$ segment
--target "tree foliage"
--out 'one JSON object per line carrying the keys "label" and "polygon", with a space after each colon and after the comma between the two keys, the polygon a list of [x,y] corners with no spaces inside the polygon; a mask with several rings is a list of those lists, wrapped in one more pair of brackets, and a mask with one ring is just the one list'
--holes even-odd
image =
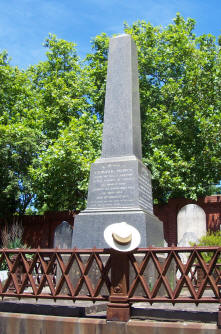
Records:
{"label": "tree foliage", "polygon": [[36,206],[40,209],[44,204],[44,209],[52,210],[81,209],[85,204],[86,199],[89,173],[91,164],[100,153],[101,135],[101,123],[97,121],[96,115],[92,117],[85,113],[79,119],[73,117],[67,128],[60,132],[58,138],[36,159],[41,161],[38,169],[30,167],[30,173],[34,182],[37,197]]}
{"label": "tree foliage", "polygon": [[[78,208],[82,207],[86,197],[85,189],[88,177],[88,167],[94,159],[95,150],[98,155],[101,135],[101,124],[96,119],[96,115],[90,117],[90,105],[88,101],[88,89],[86,77],[86,72],[77,55],[74,43],[58,39],[53,35],[49,35],[45,42],[44,46],[48,49],[46,61],[42,62],[23,71],[13,67],[9,64],[6,53],[2,53],[0,71],[0,75],[4,83],[1,87],[0,94],[0,112],[1,122],[0,133],[1,179],[0,216],[5,216],[16,213],[23,214],[27,209],[29,213],[37,208],[40,213],[46,209],[54,210]],[[85,155],[81,154],[85,149]],[[91,152],[88,152],[90,146]]]}
{"label": "tree foliage", "polygon": [[72,117],[80,117],[80,115],[88,109],[88,103],[86,97],[87,87],[87,83],[84,79],[84,71],[77,55],[75,44],[59,39],[54,35],[50,34],[43,45],[49,50],[46,52],[47,60],[29,68],[27,72],[32,83],[32,88],[37,95],[36,107],[38,108],[39,120],[42,132],[49,138],[53,140],[59,135],[59,131],[64,129],[69,123]]}
{"label": "tree foliage", "polygon": [[[221,231],[210,231],[210,230],[205,234],[207,235],[202,236],[197,243],[198,244],[192,243],[189,244],[192,246],[205,246],[203,247],[212,246],[221,246]],[[211,259],[213,254],[210,253],[212,252],[203,252],[202,255],[205,261],[209,263]],[[221,263],[221,259],[219,257],[217,263]]]}
{"label": "tree foliage", "polygon": [[[11,66],[6,52],[0,53],[0,217],[16,213],[21,214],[33,207],[39,211],[81,208],[85,205],[90,164],[100,155],[102,123],[103,118],[108,50],[108,36],[103,33],[93,39],[91,52],[86,55],[85,61],[80,61],[75,44],[59,39],[54,35],[49,35],[45,42],[47,60],[25,70]],[[143,160],[153,174],[153,191],[155,202],[165,202],[169,198],[181,196],[193,198],[210,194],[213,185],[220,181],[221,159],[221,52],[214,36],[210,35],[195,36],[194,32],[195,22],[191,19],[185,20],[178,14],[173,22],[164,28],[154,26],[144,21],[135,22],[132,26],[125,24],[125,32],[131,34],[136,43],[138,52],[142,128]]]}
{"label": "tree foliage", "polygon": [[7,53],[3,52],[0,56],[0,80],[1,84],[0,89],[0,216],[7,216],[13,213],[18,213],[23,214],[33,197],[33,193],[31,185],[31,181],[28,169],[33,159],[37,154],[39,146],[39,138],[41,134],[38,129],[31,125],[33,119],[34,113],[33,103],[35,99],[35,95],[31,90],[31,84],[26,73],[15,67],[10,66]]}

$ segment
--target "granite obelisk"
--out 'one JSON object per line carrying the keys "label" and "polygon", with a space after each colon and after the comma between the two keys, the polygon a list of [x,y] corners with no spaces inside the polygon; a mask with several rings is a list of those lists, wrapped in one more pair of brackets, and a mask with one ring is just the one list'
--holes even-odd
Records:
{"label": "granite obelisk", "polygon": [[125,221],[138,229],[142,237],[140,247],[145,247],[151,245],[159,246],[163,244],[163,225],[153,213],[151,178],[150,172],[141,161],[142,157],[139,94],[138,69],[136,46],[130,35],[124,34],[110,39],[108,61],[107,80],[105,102],[104,121],[102,145],[102,156],[91,165],[88,195],[87,208],[76,217],[74,226],[72,247],[85,248],[108,248],[103,236],[104,230],[108,225],[119,222]]}

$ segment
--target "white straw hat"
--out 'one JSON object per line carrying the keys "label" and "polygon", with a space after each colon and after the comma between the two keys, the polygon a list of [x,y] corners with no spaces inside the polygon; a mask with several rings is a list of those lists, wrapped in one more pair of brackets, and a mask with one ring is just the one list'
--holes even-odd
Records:
{"label": "white straw hat", "polygon": [[122,223],[117,223],[107,226],[105,230],[104,231],[104,238],[108,245],[112,248],[119,251],[126,252],[131,251],[138,247],[140,243],[141,239],[141,237],[139,231],[134,227],[130,225],[125,222],[120,222]]}

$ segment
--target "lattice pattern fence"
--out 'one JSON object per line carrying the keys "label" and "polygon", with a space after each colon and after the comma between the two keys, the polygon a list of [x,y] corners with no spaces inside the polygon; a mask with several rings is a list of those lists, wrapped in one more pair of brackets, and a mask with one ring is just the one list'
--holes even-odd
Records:
{"label": "lattice pattern fence", "polygon": [[[200,303],[205,302],[219,302],[220,296],[221,278],[221,274],[219,262],[221,261],[220,252],[220,248],[216,247],[190,247],[183,248],[173,247],[172,248],[147,250],[143,255],[142,261],[138,262],[136,256],[142,253],[142,248],[137,251],[136,255],[132,254],[129,255],[129,260],[135,271],[135,277],[129,287],[128,297],[131,302],[139,301],[154,302],[170,302],[174,304],[180,302]],[[156,274],[152,285],[148,280],[149,275],[147,269],[151,262]],[[138,283],[142,286],[144,293],[140,296],[136,296],[136,290]],[[206,263],[204,259],[206,254],[211,256],[210,262]]]}
{"label": "lattice pattern fence", "polygon": [[[168,248],[140,248],[131,253],[117,253],[109,249],[92,249],[88,250],[72,249],[68,250],[48,249],[0,249],[0,268],[5,268],[8,276],[0,280],[0,297],[34,298],[65,299],[74,300],[109,301],[109,317],[116,317],[124,309],[130,310],[130,304],[136,302],[147,302],[151,303],[160,302],[168,302],[173,304],[181,302],[197,303],[220,303],[221,273],[221,247],[189,247],[185,248],[172,247]],[[209,264],[205,260],[205,255],[210,256]],[[120,318],[125,319],[129,315],[125,315]]]}

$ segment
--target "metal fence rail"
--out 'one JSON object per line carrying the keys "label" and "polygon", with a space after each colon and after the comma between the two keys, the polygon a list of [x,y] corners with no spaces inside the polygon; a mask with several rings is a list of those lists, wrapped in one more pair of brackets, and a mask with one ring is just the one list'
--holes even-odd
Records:
{"label": "metal fence rail", "polygon": [[[2,249],[0,252],[0,266],[7,267],[8,273],[8,277],[4,282],[0,282],[0,297],[37,298],[61,299],[84,300],[108,300],[108,296],[101,295],[100,291],[103,284],[106,284],[110,292],[110,283],[107,274],[110,269],[110,253],[102,249],[77,250],[73,249],[69,250],[47,249]],[[94,284],[90,278],[90,272],[92,265],[96,264],[97,276],[101,275],[95,283],[96,286],[93,288]],[[107,254],[109,261],[105,264],[100,258]],[[82,289],[85,284],[86,288]]]}
{"label": "metal fence rail", "polygon": [[166,248],[140,248],[131,253],[120,253],[107,249],[70,249],[66,250],[58,249],[0,249],[0,269],[7,270],[7,277],[0,280],[0,297],[34,298],[65,299],[73,300],[108,301],[107,318],[127,321],[130,315],[130,304],[136,302],[147,302],[152,304],[156,302],[179,303],[220,303],[221,273],[221,247],[170,247]]}
{"label": "metal fence rail", "polygon": [[[219,247],[173,247],[165,249],[156,248],[145,250],[144,257],[139,265],[134,254],[129,254],[129,261],[133,267],[136,273],[135,277],[129,287],[128,296],[129,301],[133,302],[137,301],[156,302],[170,302],[174,304],[180,302],[188,302],[197,304],[205,302],[210,303],[219,302],[220,297],[219,286],[221,282],[221,275],[219,263],[221,260]],[[156,274],[156,278],[152,290],[144,276],[144,272],[151,260],[153,264]],[[144,291],[144,296],[136,296],[135,288],[139,281]],[[208,264],[204,259],[208,254],[211,258]],[[137,254],[142,253],[143,249],[138,249]],[[159,291],[163,286],[164,295]],[[183,255],[185,258],[185,263],[182,262]],[[160,260],[160,255],[162,256]]]}

